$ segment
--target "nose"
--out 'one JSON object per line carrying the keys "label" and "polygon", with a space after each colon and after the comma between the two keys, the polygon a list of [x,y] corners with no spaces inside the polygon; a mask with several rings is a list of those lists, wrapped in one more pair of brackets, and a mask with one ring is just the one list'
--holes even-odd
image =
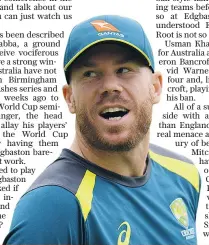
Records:
{"label": "nose", "polygon": [[120,93],[124,90],[123,89],[120,79],[116,76],[116,74],[112,75],[107,75],[103,76],[101,84],[100,93],[101,94],[116,93]]}

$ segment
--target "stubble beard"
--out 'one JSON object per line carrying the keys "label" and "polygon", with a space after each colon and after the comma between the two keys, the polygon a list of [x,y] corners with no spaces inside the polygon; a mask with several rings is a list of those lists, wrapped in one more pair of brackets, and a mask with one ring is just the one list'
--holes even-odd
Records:
{"label": "stubble beard", "polygon": [[[136,114],[136,119],[133,123],[130,128],[128,137],[122,142],[114,144],[104,138],[101,134],[96,126],[89,119],[86,112],[82,109],[76,111],[76,120],[77,126],[86,144],[91,146],[93,148],[104,151],[111,152],[122,152],[129,151],[136,147],[144,138],[147,134],[149,130],[152,119],[152,97],[150,92],[149,94],[149,98],[142,103]],[[109,133],[113,133],[115,134],[120,132],[123,130],[123,126],[119,127],[114,127],[110,128]]]}

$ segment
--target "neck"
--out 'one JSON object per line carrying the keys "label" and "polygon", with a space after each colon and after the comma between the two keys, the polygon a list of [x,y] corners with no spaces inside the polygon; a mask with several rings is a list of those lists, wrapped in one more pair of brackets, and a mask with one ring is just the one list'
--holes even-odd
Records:
{"label": "neck", "polygon": [[82,157],[90,161],[99,166],[108,170],[124,176],[133,177],[138,177],[143,175],[146,168],[146,160],[149,148],[149,132],[140,143],[133,149],[129,151],[121,152],[112,152],[102,151],[91,147],[91,146],[87,145],[83,138],[78,136],[77,134],[70,148],[73,151]]}

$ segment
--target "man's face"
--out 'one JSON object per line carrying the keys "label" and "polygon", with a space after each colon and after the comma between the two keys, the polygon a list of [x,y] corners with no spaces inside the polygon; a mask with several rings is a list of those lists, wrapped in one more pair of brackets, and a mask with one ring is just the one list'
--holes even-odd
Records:
{"label": "man's face", "polygon": [[[151,72],[149,68],[144,66],[140,61],[134,58],[136,56],[130,48],[115,44],[105,44],[103,43],[95,46],[88,50],[78,59],[72,68],[70,86],[65,86],[64,90],[64,95],[69,105],[71,112],[76,112],[76,124],[80,134],[87,144],[96,149],[112,152],[117,151],[129,151],[138,145],[143,139],[148,132],[150,127],[152,112],[152,105],[158,101],[161,88],[161,82],[157,76]],[[158,81],[158,85],[154,84]]]}

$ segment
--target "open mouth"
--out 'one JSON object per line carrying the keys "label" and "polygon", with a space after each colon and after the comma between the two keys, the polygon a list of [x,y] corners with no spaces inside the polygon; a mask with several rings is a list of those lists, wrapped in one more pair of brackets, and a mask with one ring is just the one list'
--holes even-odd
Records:
{"label": "open mouth", "polygon": [[119,120],[127,114],[128,114],[129,110],[128,110],[125,108],[108,108],[104,110],[100,113],[100,116],[107,120]]}

